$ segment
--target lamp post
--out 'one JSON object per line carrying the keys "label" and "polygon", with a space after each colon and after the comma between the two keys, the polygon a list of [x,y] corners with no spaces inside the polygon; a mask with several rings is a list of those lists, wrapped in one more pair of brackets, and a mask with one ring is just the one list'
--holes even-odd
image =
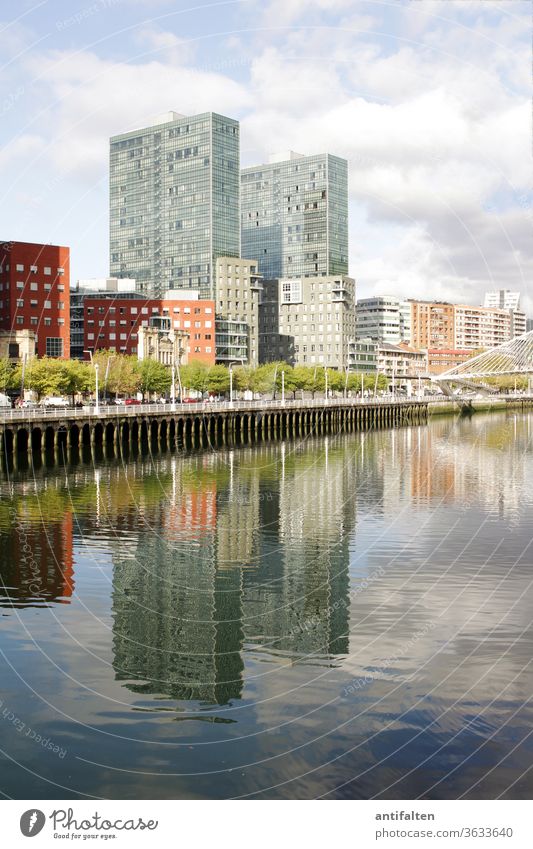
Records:
{"label": "lamp post", "polygon": [[172,368],[171,372],[172,376],[171,393],[171,410],[175,412],[175,362],[172,363]]}
{"label": "lamp post", "polygon": [[110,364],[113,358],[114,360],[114,355],[110,355],[107,360],[105,373],[104,384],[104,401],[107,401],[107,386]]}
{"label": "lamp post", "polygon": [[285,373],[283,369],[281,372],[281,398],[282,404],[285,404]]}
{"label": "lamp post", "polygon": [[229,368],[229,377],[230,385],[229,389],[230,393],[230,402],[229,400],[230,405],[233,405],[233,365],[234,364],[230,363]]}
{"label": "lamp post", "polygon": [[325,396],[324,403],[326,404],[328,401],[328,379],[327,368],[328,367],[324,366],[325,384]]}
{"label": "lamp post", "polygon": [[95,372],[95,386],[96,396],[95,411],[95,415],[99,415],[100,411],[99,400],[99,364],[95,362],[94,366]]}

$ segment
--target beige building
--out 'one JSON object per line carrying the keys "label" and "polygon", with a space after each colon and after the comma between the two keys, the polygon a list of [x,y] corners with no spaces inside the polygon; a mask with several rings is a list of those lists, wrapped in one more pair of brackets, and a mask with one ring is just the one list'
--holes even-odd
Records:
{"label": "beige building", "polygon": [[25,329],[19,330],[0,330],[0,359],[8,359],[13,362],[22,361],[36,355],[36,335],[34,331]]}
{"label": "beige building", "polygon": [[186,365],[188,361],[188,350],[189,334],[183,330],[173,328],[171,319],[167,317],[155,316],[149,319],[148,325],[139,327],[138,332],[138,360],[153,359],[165,365],[171,366],[173,364]]}
{"label": "beige building", "polygon": [[267,348],[265,360],[273,360],[279,357],[279,345],[291,353],[291,362],[296,365],[321,365],[342,370],[348,365],[350,341],[355,337],[355,279],[346,276],[336,275],[320,277],[284,278],[277,281],[278,295],[277,332],[272,333]]}
{"label": "beige building", "polygon": [[455,343],[452,347],[457,350],[462,349],[475,350],[481,348],[485,349],[495,347],[508,341],[512,338],[512,318],[510,310],[464,305],[455,305]]}
{"label": "beige building", "polygon": [[[216,294],[215,299],[217,320],[244,323],[248,326],[248,350],[245,358],[249,364],[255,366],[259,361],[259,306],[261,302],[262,286],[262,278],[257,272],[257,261],[244,259],[236,257],[219,257],[216,262]],[[217,359],[227,361],[225,346],[219,358],[217,353]],[[218,337],[222,339],[222,330]],[[220,327],[224,326],[221,322]]]}
{"label": "beige building", "polygon": [[395,345],[388,343],[381,343],[378,347],[378,372],[393,378],[410,377],[416,377],[427,374],[428,370],[428,363],[427,352],[423,350],[418,350],[410,347],[405,344]]}

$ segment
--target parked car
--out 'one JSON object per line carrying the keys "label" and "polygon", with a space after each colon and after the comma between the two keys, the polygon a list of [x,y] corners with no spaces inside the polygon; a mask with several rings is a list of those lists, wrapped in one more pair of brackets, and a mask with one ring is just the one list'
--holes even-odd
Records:
{"label": "parked car", "polygon": [[38,405],[34,401],[27,399],[22,401],[21,401],[19,406],[23,409],[29,409],[36,408]]}
{"label": "parked car", "polygon": [[191,404],[192,403],[201,403],[201,399],[199,399],[187,397],[182,399],[181,403]]}
{"label": "parked car", "polygon": [[11,408],[12,404],[11,405],[11,400],[8,396],[4,394],[0,394],[0,407],[5,408]]}
{"label": "parked car", "polygon": [[40,404],[45,407],[56,408],[65,408],[69,406],[69,402],[66,398],[59,396],[51,396],[44,399]]}
{"label": "parked car", "polygon": [[141,401],[136,398],[127,398],[123,401],[124,405],[137,405],[141,404]]}

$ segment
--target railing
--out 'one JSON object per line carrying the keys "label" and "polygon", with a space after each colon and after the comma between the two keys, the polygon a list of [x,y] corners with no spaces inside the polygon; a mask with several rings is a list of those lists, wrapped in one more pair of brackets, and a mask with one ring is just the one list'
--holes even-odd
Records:
{"label": "railing", "polygon": [[[390,394],[362,399],[357,397],[339,398],[321,398],[297,400],[266,399],[210,402],[204,401],[193,403],[174,403],[122,405],[100,405],[98,411],[95,406],[55,408],[38,407],[25,409],[0,410],[0,424],[15,421],[28,421],[72,419],[83,419],[144,416],[148,414],[178,413],[257,412],[285,409],[292,410],[374,406],[378,405],[407,406],[411,404],[431,404],[448,403],[460,400],[477,400],[472,398],[454,398],[446,397],[430,398],[416,395],[399,398]],[[518,400],[533,401],[533,396],[511,394],[490,396],[489,400]]]}

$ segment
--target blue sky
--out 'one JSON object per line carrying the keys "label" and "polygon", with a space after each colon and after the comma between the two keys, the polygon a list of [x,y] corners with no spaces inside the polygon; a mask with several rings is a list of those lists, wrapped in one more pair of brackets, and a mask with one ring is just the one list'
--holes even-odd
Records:
{"label": "blue sky", "polygon": [[108,210],[107,165],[109,136],[149,122],[157,114],[171,109],[188,114],[213,109],[241,120],[241,156],[243,166],[263,162],[270,153],[289,148],[304,153],[328,151],[347,157],[350,168],[350,273],[357,278],[359,296],[378,292],[479,302],[486,288],[520,288],[532,316],[533,224],[531,101],[531,6],[529,0],[372,0],[271,0],[198,4],[161,0],[47,0],[39,2],[3,0],[0,15],[0,55],[2,59],[0,110],[1,238],[67,244],[71,249],[73,279],[108,274]]}

